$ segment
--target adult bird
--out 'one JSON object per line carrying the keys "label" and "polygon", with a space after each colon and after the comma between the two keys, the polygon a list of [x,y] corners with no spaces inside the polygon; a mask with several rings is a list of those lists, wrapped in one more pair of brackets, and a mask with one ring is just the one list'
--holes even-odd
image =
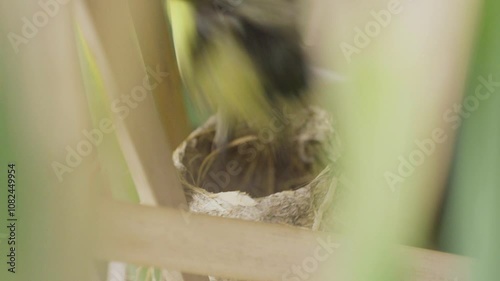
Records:
{"label": "adult bird", "polygon": [[[181,75],[189,95],[198,108],[217,110],[217,122],[214,140],[215,148],[223,148],[234,137],[235,127],[239,124],[244,123],[257,132],[261,128],[271,126],[282,128],[287,126],[275,126],[276,120],[283,120],[283,107],[301,104],[308,91],[308,68],[297,26],[298,11],[296,0],[170,0],[168,5],[171,22],[175,49]],[[278,133],[278,138],[286,138],[287,130],[283,129]]]}

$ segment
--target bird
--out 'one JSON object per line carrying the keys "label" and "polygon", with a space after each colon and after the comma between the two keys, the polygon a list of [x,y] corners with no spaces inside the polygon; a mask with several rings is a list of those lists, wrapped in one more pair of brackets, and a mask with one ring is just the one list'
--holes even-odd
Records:
{"label": "bird", "polygon": [[[216,127],[214,139],[214,149],[223,149],[234,136],[235,128],[242,122],[256,131],[269,125],[272,120],[284,120],[283,107],[302,105],[307,98],[310,86],[308,60],[303,48],[297,21],[299,11],[296,0],[170,0],[167,5],[172,30],[174,47],[181,77],[189,97],[200,111],[207,112],[216,111]],[[279,133],[279,138],[286,139],[289,132],[285,128]]]}

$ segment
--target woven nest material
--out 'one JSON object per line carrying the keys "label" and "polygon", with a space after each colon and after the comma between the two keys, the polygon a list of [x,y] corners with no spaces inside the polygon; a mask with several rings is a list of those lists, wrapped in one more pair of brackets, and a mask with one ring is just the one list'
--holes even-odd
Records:
{"label": "woven nest material", "polygon": [[[277,138],[264,139],[259,132],[253,132],[247,128],[241,127],[234,140],[229,143],[224,151],[214,150],[212,142],[215,134],[216,119],[212,117],[202,126],[193,132],[174,152],[173,159],[181,179],[191,212],[256,221],[287,224],[316,230],[324,228],[324,218],[335,210],[332,206],[338,192],[336,179],[332,166],[332,158],[324,157],[334,155],[339,146],[329,115],[321,109],[310,107],[295,114],[289,121],[290,137],[287,141]],[[210,277],[211,280],[223,281],[228,279]],[[256,152],[250,160],[250,149]]]}
{"label": "woven nest material", "polygon": [[[173,159],[185,191],[190,211],[217,216],[275,223],[282,223],[302,227],[318,229],[324,212],[332,205],[327,202],[333,200],[336,184],[330,165],[332,161],[324,155],[333,155],[332,144],[337,142],[329,115],[324,111],[315,107],[310,107],[294,113],[289,121],[290,137],[287,141],[277,138],[263,138],[261,132],[253,132],[246,128],[240,128],[236,138],[230,142],[224,151],[212,150],[215,131],[216,120],[213,116],[202,126],[193,132],[174,152]],[[278,161],[275,152],[286,149],[284,159]]]}

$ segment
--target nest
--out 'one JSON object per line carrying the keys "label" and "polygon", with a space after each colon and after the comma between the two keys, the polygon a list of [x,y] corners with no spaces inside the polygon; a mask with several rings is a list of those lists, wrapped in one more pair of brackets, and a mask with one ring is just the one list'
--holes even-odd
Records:
{"label": "nest", "polygon": [[[288,139],[265,137],[266,128],[256,131],[244,126],[238,128],[236,137],[227,146],[224,150],[214,150],[212,141],[215,135],[216,118],[212,117],[202,126],[193,132],[174,152],[173,159],[180,176],[191,212],[231,218],[285,224],[316,230],[331,228],[325,217],[331,217],[335,199],[338,193],[336,174],[333,165],[339,153],[339,140],[333,128],[329,115],[321,109],[310,107],[295,113],[288,123]],[[210,277],[211,280],[228,280]]]}
{"label": "nest", "polygon": [[337,142],[329,115],[323,110],[313,107],[308,107],[292,114],[288,121],[288,139],[279,138],[280,132],[274,132],[274,137],[270,137],[270,129],[262,128],[257,132],[245,126],[240,126],[234,139],[224,149],[214,150],[212,141],[215,135],[216,118],[212,117],[202,126],[193,132],[174,152],[173,159],[185,191],[190,211],[218,216],[276,223],[282,223],[316,229],[320,227],[322,218],[335,194],[336,181],[331,168],[332,159],[324,156],[332,156]]}

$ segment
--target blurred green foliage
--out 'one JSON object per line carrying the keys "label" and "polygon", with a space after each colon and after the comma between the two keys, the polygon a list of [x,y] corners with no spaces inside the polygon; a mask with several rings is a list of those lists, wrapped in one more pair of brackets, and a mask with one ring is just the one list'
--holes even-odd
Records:
{"label": "blurred green foliage", "polygon": [[463,122],[459,136],[453,170],[450,183],[450,196],[448,207],[446,211],[444,227],[441,237],[441,244],[445,250],[454,252],[478,258],[480,262],[473,280],[482,281],[498,280],[500,272],[500,133],[500,2],[496,0],[485,0],[480,21],[475,49],[471,66],[467,90],[465,98],[474,96],[479,83],[478,76],[488,80],[491,76],[498,86],[493,86],[494,90],[486,100],[480,100],[478,108]]}

